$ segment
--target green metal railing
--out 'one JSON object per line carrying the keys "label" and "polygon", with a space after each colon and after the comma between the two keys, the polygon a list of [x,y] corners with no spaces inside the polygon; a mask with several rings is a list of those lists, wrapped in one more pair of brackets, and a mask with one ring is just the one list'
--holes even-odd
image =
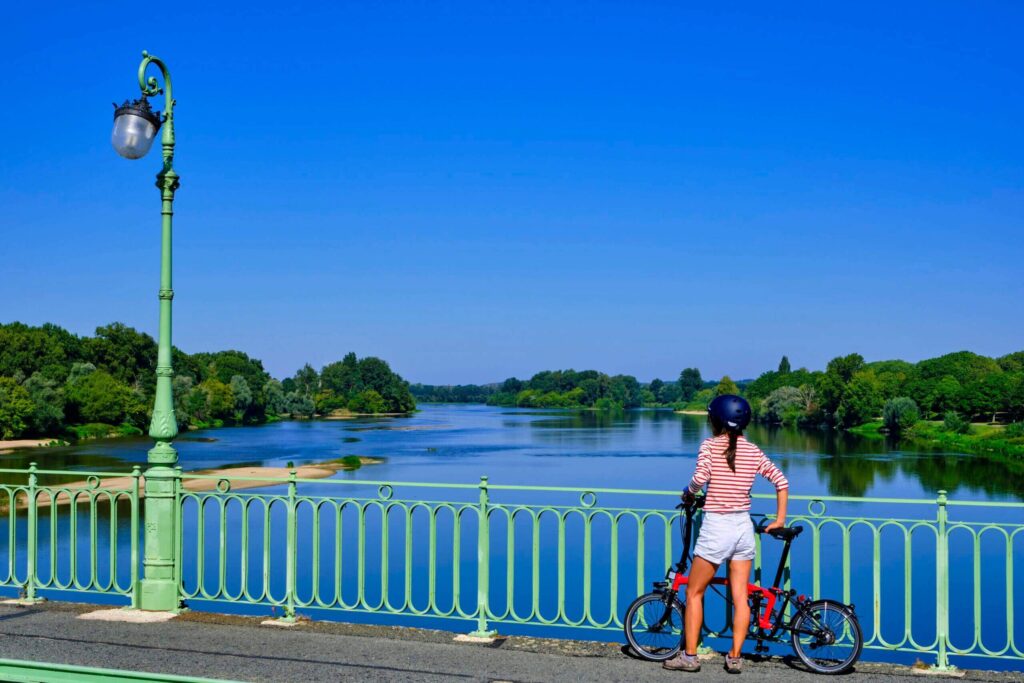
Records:
{"label": "green metal railing", "polygon": [[[473,625],[481,636],[500,624],[617,636],[626,604],[649,587],[679,555],[677,491],[494,485],[485,478],[474,484],[302,479],[293,468],[288,478],[224,477],[175,471],[176,530],[174,558],[181,599],[196,607],[201,602],[257,606],[294,621],[298,610],[450,619]],[[868,649],[933,655],[938,667],[947,667],[951,655],[1022,660],[1020,601],[1014,601],[1014,587],[1023,577],[1014,556],[1024,551],[1024,504],[954,501],[943,492],[931,500],[792,496],[790,522],[807,528],[794,546],[785,575],[785,583],[809,594],[856,603]],[[24,476],[26,483],[0,485],[0,507],[7,501],[9,571],[0,586],[19,586],[30,599],[43,590],[114,594],[137,606],[140,524],[139,471],[121,475],[30,470],[0,470],[0,474]],[[759,541],[754,577],[771,578],[779,543]],[[729,620],[726,613],[708,605],[708,635],[723,635]],[[85,485],[39,484],[39,476],[87,479]]]}
{"label": "green metal railing", "polygon": [[130,473],[114,474],[101,472],[44,470],[32,463],[28,470],[0,469],[2,480],[25,477],[24,484],[0,483],[0,515],[6,515],[7,534],[0,533],[0,544],[6,544],[7,568],[0,567],[0,587],[17,587],[24,601],[35,601],[42,590],[127,597],[132,607],[137,605],[136,585],[139,577],[140,539],[140,469],[136,466]]}

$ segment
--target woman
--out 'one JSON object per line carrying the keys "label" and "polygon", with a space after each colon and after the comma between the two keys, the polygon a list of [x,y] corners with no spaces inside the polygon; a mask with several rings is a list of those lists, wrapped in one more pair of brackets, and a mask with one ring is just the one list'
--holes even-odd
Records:
{"label": "woman", "polygon": [[703,621],[703,596],[719,565],[727,562],[728,574],[733,607],[733,644],[725,659],[726,670],[732,673],[741,673],[741,650],[750,622],[747,588],[755,552],[754,528],[749,515],[751,489],[756,475],[760,474],[774,484],[777,492],[777,518],[767,526],[768,530],[785,527],[788,496],[788,480],[757,446],[743,437],[743,430],[751,420],[751,408],[745,399],[732,395],[721,395],[709,404],[708,415],[714,436],[705,440],[700,447],[695,473],[683,497],[685,501],[707,485],[704,518],[694,550],[694,559],[687,586],[684,648],[678,655],[664,663],[664,668],[687,671],[699,671],[700,663],[696,656],[696,648]]}

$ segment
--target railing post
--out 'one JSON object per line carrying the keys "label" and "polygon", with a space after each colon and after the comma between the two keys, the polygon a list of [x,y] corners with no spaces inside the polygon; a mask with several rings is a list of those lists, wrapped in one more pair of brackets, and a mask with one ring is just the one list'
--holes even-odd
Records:
{"label": "railing post", "polygon": [[950,669],[947,652],[948,634],[949,585],[948,570],[948,548],[947,525],[948,516],[947,505],[947,490],[938,490],[937,505],[936,588],[936,617],[937,653],[936,670],[945,671]]}
{"label": "railing post", "polygon": [[286,541],[286,599],[284,608],[285,612],[280,621],[286,623],[295,623],[296,619],[295,610],[295,592],[297,553],[296,538],[297,534],[296,521],[297,487],[296,477],[297,473],[293,462],[288,462],[289,472]]}
{"label": "railing post", "polygon": [[130,608],[138,609],[140,603],[139,590],[139,522],[141,509],[140,504],[141,468],[138,464],[132,468],[132,482],[130,524],[131,541],[130,546],[130,560],[131,564],[130,571],[132,590]]}
{"label": "railing post", "polygon": [[489,567],[490,555],[488,507],[489,503],[488,476],[480,476],[479,492],[478,557],[477,563],[478,595],[477,629],[469,635],[478,638],[494,638],[498,632],[488,628],[487,618],[489,610]]}
{"label": "railing post", "polygon": [[32,603],[39,601],[36,594],[38,541],[37,472],[37,463],[31,462],[29,468],[27,495],[27,547],[26,578],[23,602]]}

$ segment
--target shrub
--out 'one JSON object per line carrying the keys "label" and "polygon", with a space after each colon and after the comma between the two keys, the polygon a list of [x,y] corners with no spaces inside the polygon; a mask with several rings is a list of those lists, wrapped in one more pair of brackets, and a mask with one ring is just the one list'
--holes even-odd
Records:
{"label": "shrub", "polygon": [[345,455],[340,461],[343,467],[350,470],[359,469],[362,465],[362,461],[359,455]]}
{"label": "shrub", "polygon": [[768,394],[760,404],[760,411],[762,419],[773,423],[785,422],[789,419],[793,419],[803,411],[804,400],[803,393],[796,387],[785,386],[777,389]]}
{"label": "shrub", "polygon": [[1014,422],[1007,426],[1004,431],[1005,438],[1015,438],[1024,437],[1024,422]]}
{"label": "shrub", "polygon": [[917,404],[911,399],[907,397],[897,397],[886,401],[883,407],[883,421],[886,427],[892,432],[897,433],[913,426],[920,419],[920,413]]}
{"label": "shrub", "polygon": [[944,430],[959,434],[967,434],[970,430],[970,423],[962,417],[955,411],[947,411],[944,416],[943,425]]}
{"label": "shrub", "polygon": [[19,436],[27,427],[35,407],[28,391],[11,378],[5,377],[0,377],[0,438],[5,439]]}
{"label": "shrub", "polygon": [[370,414],[377,414],[387,412],[387,405],[381,395],[376,391],[372,389],[368,389],[361,392],[351,399],[348,405],[349,410],[355,413]]}

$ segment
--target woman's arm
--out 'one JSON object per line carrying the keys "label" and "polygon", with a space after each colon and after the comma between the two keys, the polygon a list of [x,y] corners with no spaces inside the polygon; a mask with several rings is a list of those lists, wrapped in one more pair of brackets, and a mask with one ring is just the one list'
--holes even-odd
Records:
{"label": "woman's arm", "polygon": [[776,518],[764,528],[768,531],[778,528],[784,528],[786,524],[786,520],[788,499],[788,488],[777,490],[777,511]]}
{"label": "woman's arm", "polygon": [[710,448],[702,444],[698,454],[697,462],[695,472],[687,488],[682,497],[685,499],[687,491],[692,495],[698,493],[710,479],[711,473],[711,452]]}
{"label": "woman's arm", "polygon": [[765,477],[775,486],[777,494],[777,512],[776,519],[766,526],[766,530],[770,530],[785,527],[788,501],[788,481],[780,469],[776,466],[762,453],[758,469],[758,473]]}

